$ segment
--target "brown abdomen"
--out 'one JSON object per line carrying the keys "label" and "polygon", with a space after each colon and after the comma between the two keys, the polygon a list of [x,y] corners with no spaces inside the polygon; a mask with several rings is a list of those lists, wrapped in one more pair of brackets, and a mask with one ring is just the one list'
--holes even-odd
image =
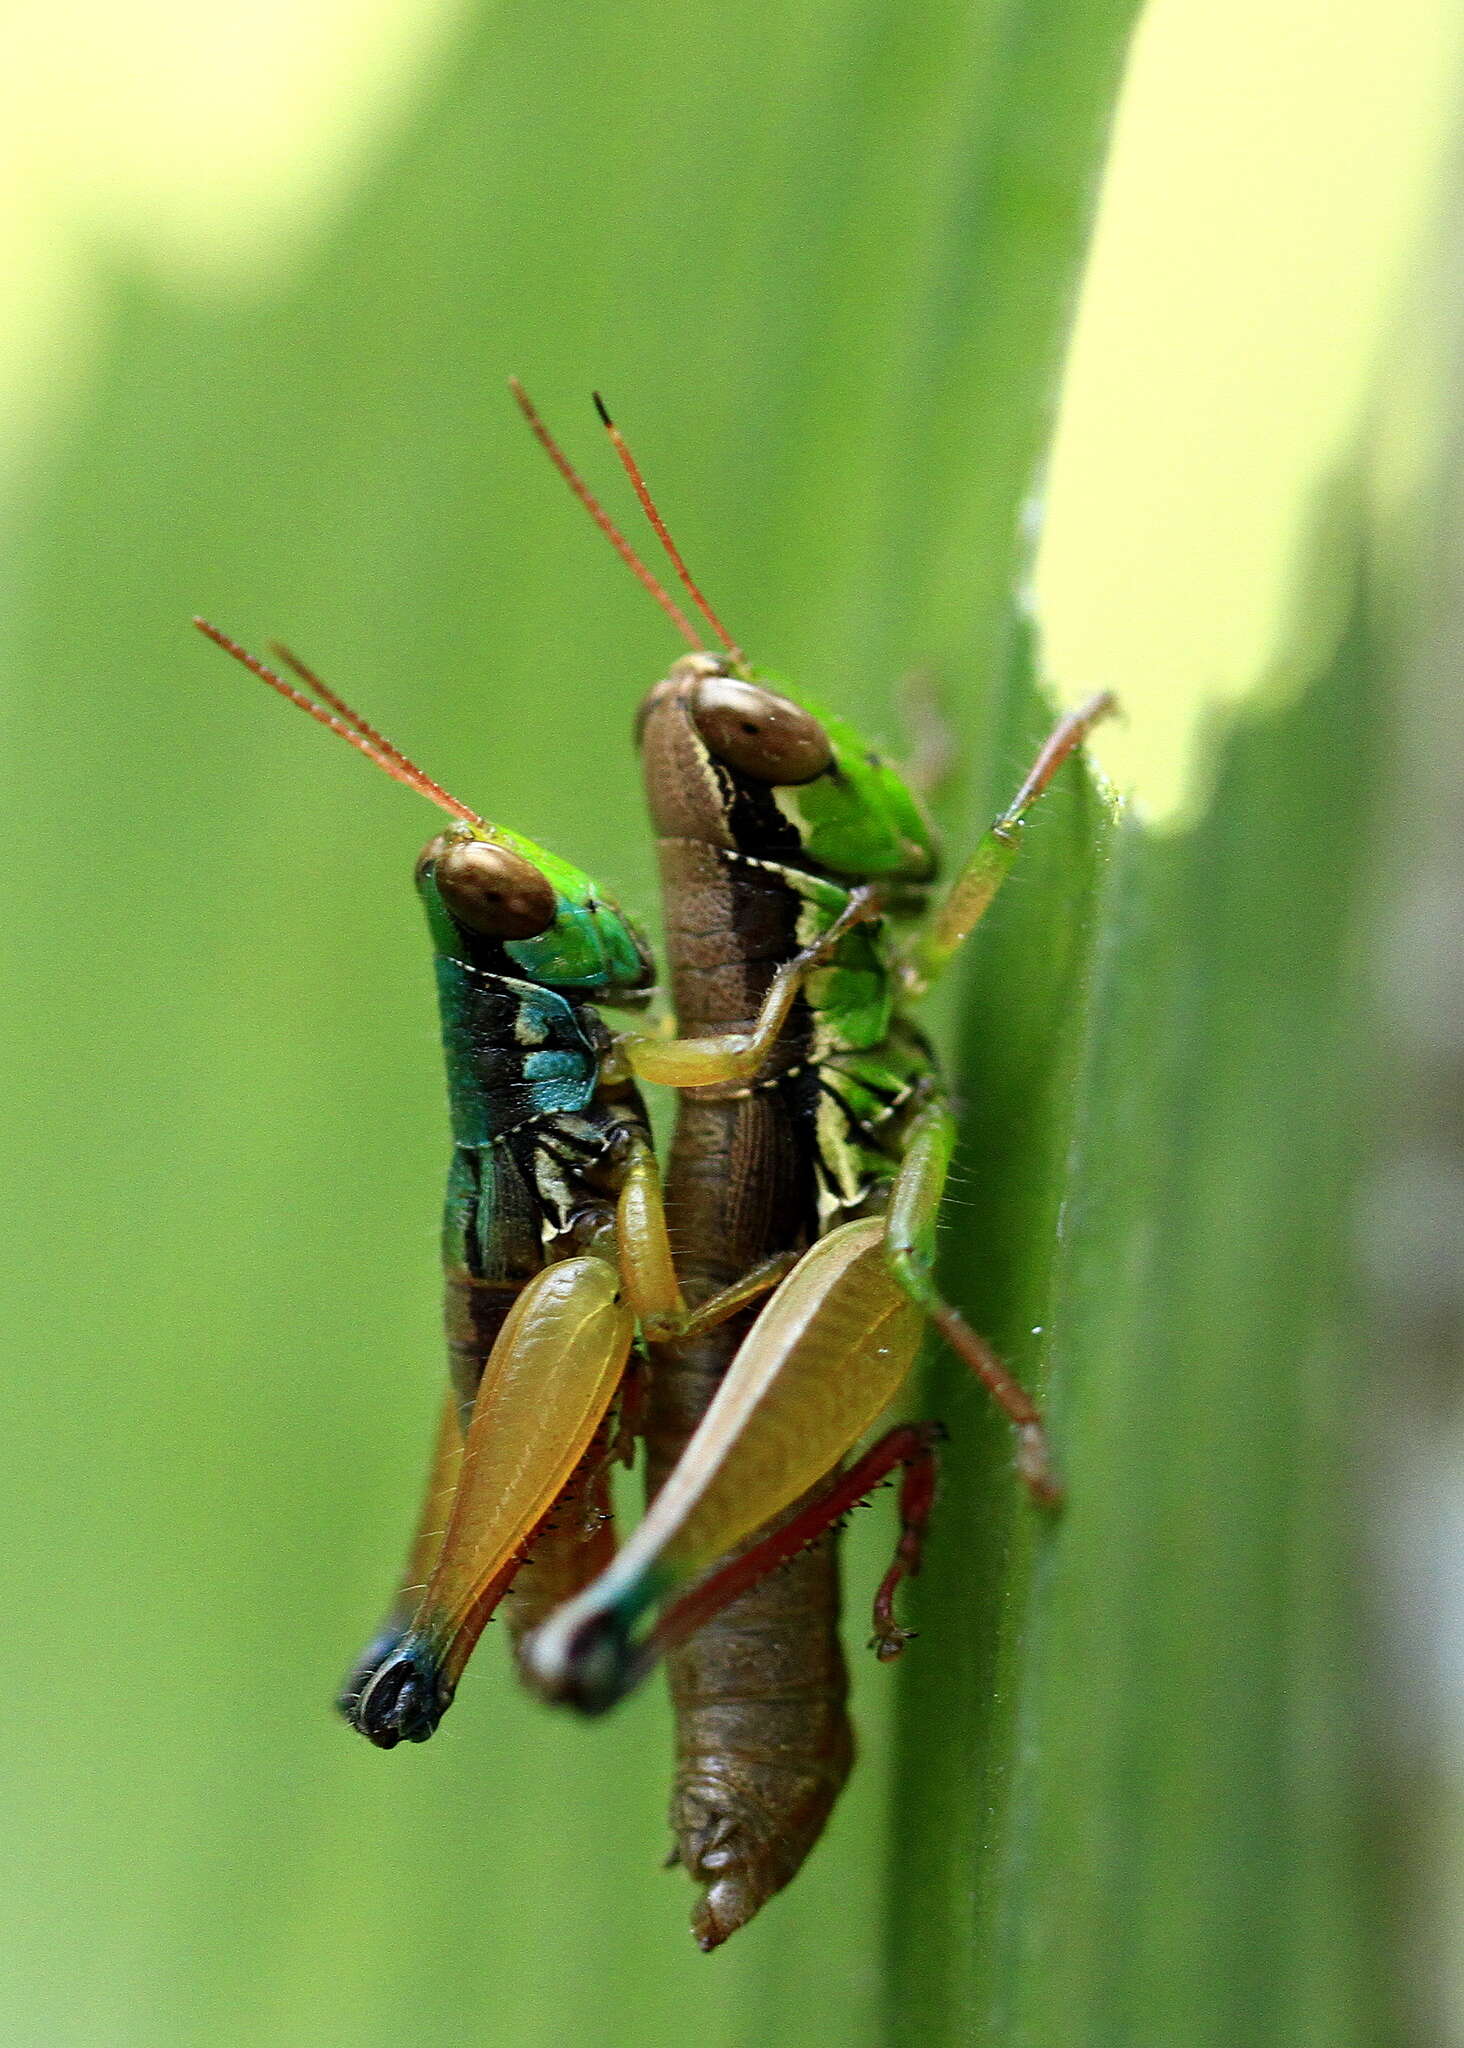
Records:
{"label": "brown abdomen", "polygon": [[[670,1817],[678,1859],[707,1891],[692,1919],[702,1947],[717,1946],[795,1875],[820,1833],[852,1764],[853,1744],[845,1708],[847,1677],[838,1633],[839,1595],[836,1537],[829,1537],[744,1594],[667,1659],[677,1730]],[[682,1283],[689,1301],[699,1303],[772,1253],[808,1244],[816,1224],[811,1139],[800,1105],[808,1091],[799,1074],[806,1023],[799,1007],[771,1068],[772,1084],[745,1091],[686,1093],[681,1099],[667,1174],[668,1217]],[[673,988],[679,1032],[696,1036],[751,1022],[777,966],[796,950],[796,904],[776,878],[696,842],[671,839],[661,847]],[[695,1342],[657,1347],[647,1422],[649,1489],[654,1493],[695,1429],[754,1315],[750,1311]]]}

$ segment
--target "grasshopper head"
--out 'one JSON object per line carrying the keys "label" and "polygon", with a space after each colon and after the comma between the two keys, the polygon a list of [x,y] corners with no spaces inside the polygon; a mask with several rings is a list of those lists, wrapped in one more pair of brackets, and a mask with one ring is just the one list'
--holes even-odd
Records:
{"label": "grasshopper head", "polygon": [[643,939],[629,918],[596,890],[587,875],[516,834],[485,823],[459,820],[431,840],[417,860],[416,881],[438,952],[597,1001],[635,1007],[649,999],[655,968]]}
{"label": "grasshopper head", "polygon": [[793,687],[751,681],[733,673],[729,664],[707,653],[680,659],[642,705],[638,725],[650,805],[658,831],[852,880],[888,881],[897,889],[916,889],[932,880],[937,862],[930,829],[907,785],[846,721],[823,712]]}

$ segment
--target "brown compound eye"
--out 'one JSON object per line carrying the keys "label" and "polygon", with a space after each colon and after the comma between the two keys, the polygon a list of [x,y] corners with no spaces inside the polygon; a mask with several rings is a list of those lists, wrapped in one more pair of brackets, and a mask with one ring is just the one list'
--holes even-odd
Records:
{"label": "brown compound eye", "polygon": [[717,760],[756,779],[780,786],[807,783],[833,766],[833,748],[827,735],[816,719],[791,702],[757,686],[731,678],[707,678],[695,693],[692,715],[698,731]]}
{"label": "brown compound eye", "polygon": [[551,885],[529,861],[504,847],[480,840],[450,838],[436,856],[435,881],[445,906],[460,923],[474,932],[505,940],[526,940],[545,931],[554,922],[557,898]]}

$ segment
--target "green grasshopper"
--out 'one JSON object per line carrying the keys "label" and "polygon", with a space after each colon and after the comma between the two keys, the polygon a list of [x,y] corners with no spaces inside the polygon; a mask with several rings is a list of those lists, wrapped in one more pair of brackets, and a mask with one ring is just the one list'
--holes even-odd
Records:
{"label": "green grasshopper", "polygon": [[[899,1577],[915,1568],[932,1490],[933,1430],[896,1429],[831,1484],[840,1464],[897,1393],[930,1322],[1005,1410],[1016,1430],[1019,1472],[1036,1500],[1051,1503],[1060,1494],[1034,1402],[936,1286],[934,1237],[956,1129],[930,1046],[907,1012],[980,921],[1016,856],[1025,815],[1112,700],[1099,695],[1059,723],[1018,792],[932,913],[921,921],[936,870],[934,843],[913,793],[852,728],[786,685],[760,685],[686,572],[627,450],[601,407],[601,415],[684,584],[727,651],[687,655],[647,697],[638,722],[651,812],[659,831],[678,1041],[637,1059],[637,1074],[683,1088],[666,1194],[678,1231],[678,1269],[690,1299],[713,1295],[777,1249],[803,1254],[756,1320],[655,1348],[650,1403],[653,1496],[645,1517],[612,1564],[525,1643],[528,1673],[546,1694],[597,1713],[615,1702],[668,1650],[680,1713],[678,1789],[672,1801],[679,1859],[710,1888],[694,1922],[702,1946],[715,1946],[794,1873],[817,1836],[849,1767],[833,1561],[820,1537],[886,1473],[905,1465],[900,1548],[875,1600],[876,1647],[893,1657],[906,1640],[891,1607]],[[791,989],[774,1039],[747,1028],[776,988]],[[519,393],[538,435],[580,496],[589,496]],[[640,1642],[634,1624],[649,1606],[671,1602]]]}
{"label": "green grasshopper", "polygon": [[[688,1316],[675,1276],[645,1115],[619,1041],[601,1023],[596,1005],[642,1008],[652,994],[653,961],[633,923],[579,870],[481,817],[432,780],[283,647],[275,650],[306,687],[297,688],[201,619],[200,629],[263,681],[453,819],[419,856],[415,876],[433,942],[454,1138],[442,1232],[451,1377],[419,1525],[391,1611],[347,1681],[340,1703],[349,1721],[381,1747],[426,1739],[438,1724],[483,1627],[511,1588],[510,1625],[517,1637],[590,1577],[611,1555],[608,1491],[612,1405],[625,1373],[636,1323],[652,1336],[712,1325],[748,1296],[745,1288]],[[754,1292],[784,1268],[774,1265],[750,1282]]]}

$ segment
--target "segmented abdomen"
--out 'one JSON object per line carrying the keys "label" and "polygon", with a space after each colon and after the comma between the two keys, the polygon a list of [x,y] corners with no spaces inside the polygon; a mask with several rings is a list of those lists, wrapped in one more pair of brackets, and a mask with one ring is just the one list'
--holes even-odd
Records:
{"label": "segmented abdomen", "polygon": [[[830,1536],[742,1595],[667,1659],[676,1723],[676,1756],[670,1810],[676,1857],[707,1890],[692,1920],[702,1946],[715,1947],[793,1877],[816,1841],[852,1765],[853,1743],[845,1709],[847,1677],[839,1636],[837,1536]],[[699,1303],[773,1252],[803,1247],[818,1227],[813,1154],[814,1088],[806,1066],[808,1017],[800,1004],[765,1082],[751,1089],[687,1093],[680,1103],[667,1174],[667,1207],[679,1271],[688,1300]],[[668,941],[679,1030],[694,1036],[749,1022],[779,962],[796,951],[796,900],[765,870],[748,870],[688,841],[662,845],[670,929]],[[647,1422],[649,1489],[654,1492],[692,1434],[754,1315],[750,1311],[695,1342],[657,1348]]]}
{"label": "segmented abdomen", "polygon": [[[845,1708],[848,1681],[839,1635],[838,1537],[835,1532],[744,1593],[668,1657],[668,1676],[675,1714],[676,1750],[669,1815],[677,1859],[708,1891],[692,1916],[700,1945],[713,1948],[743,1924],[795,1874],[819,1836],[853,1763],[853,1742]],[[662,1347],[657,1353],[649,1427],[649,1491],[654,1492],[685,1446],[751,1320],[743,1316],[693,1344]],[[682,1269],[688,1293],[701,1298],[715,1290]]]}

